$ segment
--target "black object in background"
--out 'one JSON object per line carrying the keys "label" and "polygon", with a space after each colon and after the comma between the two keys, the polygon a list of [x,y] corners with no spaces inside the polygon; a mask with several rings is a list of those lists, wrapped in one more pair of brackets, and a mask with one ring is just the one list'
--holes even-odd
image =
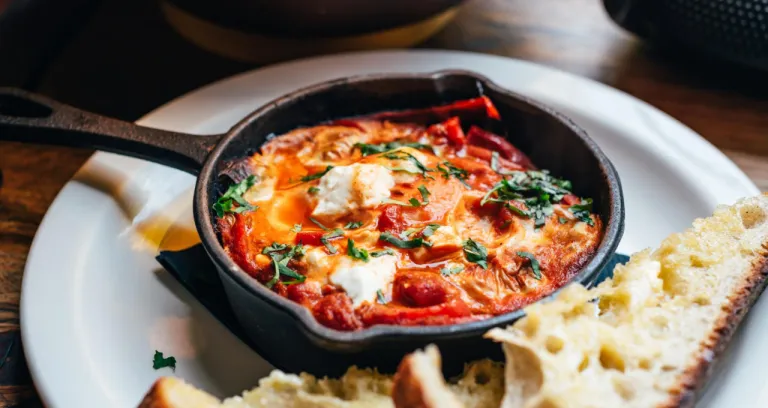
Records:
{"label": "black object in background", "polygon": [[35,88],[44,72],[63,46],[85,25],[102,0],[11,0],[6,9],[0,11],[0,86],[13,86],[30,90]]}
{"label": "black object in background", "polygon": [[[242,341],[271,363],[270,356],[262,352],[248,339],[233,313],[229,304],[215,266],[201,245],[197,245],[181,251],[162,251],[157,258],[158,262],[192,294],[217,319]],[[630,259],[626,255],[614,254],[610,260],[598,275],[595,281],[595,285],[612,276],[615,265],[626,263]]]}
{"label": "black object in background", "polygon": [[715,0],[603,0],[607,12],[617,24],[655,44],[678,50],[692,51],[716,59],[760,69],[768,69],[768,0],[741,0],[737,1]]}

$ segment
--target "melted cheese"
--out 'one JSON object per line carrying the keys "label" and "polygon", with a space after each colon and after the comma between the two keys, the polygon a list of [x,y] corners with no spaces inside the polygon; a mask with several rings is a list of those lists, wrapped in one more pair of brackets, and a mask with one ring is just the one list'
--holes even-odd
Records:
{"label": "melted cheese", "polygon": [[336,218],[349,213],[355,210],[372,208],[380,205],[382,201],[390,197],[390,189],[396,184],[390,171],[382,166],[371,164],[353,164],[348,166],[334,167],[320,179],[317,196],[318,200],[317,204],[312,212],[313,216]]}
{"label": "melted cheese", "polygon": [[376,258],[372,257],[368,262],[365,262],[345,257],[339,263],[335,271],[330,277],[330,281],[344,289],[347,294],[352,300],[354,306],[356,307],[367,301],[374,302],[377,296],[377,291],[382,290],[383,293],[387,293],[389,286],[392,282],[396,271],[397,261],[396,257],[390,255],[386,255]]}

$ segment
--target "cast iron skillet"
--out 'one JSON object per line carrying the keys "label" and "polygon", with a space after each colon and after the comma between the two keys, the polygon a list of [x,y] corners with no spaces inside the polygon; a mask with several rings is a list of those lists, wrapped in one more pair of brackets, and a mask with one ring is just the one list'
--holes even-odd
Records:
{"label": "cast iron skillet", "polygon": [[624,206],[620,182],[614,167],[586,133],[562,115],[539,103],[501,88],[483,77],[464,71],[443,71],[429,74],[383,74],[340,79],[298,90],[262,106],[222,135],[196,136],[143,127],[81,111],[23,91],[10,89],[0,90],[0,140],[82,146],[134,156],[167,165],[198,175],[193,206],[195,221],[204,247],[215,264],[233,310],[255,348],[276,367],[291,372],[307,371],[317,375],[340,375],[349,365],[375,366],[384,371],[393,371],[404,354],[429,343],[436,343],[442,351],[445,372],[457,372],[467,360],[491,356],[501,358],[499,347],[481,336],[491,328],[510,324],[523,315],[522,310],[480,321],[448,326],[377,326],[354,332],[341,332],[321,326],[306,309],[272,292],[246,274],[227,256],[219,242],[212,205],[227,185],[220,173],[229,163],[257,152],[266,140],[301,126],[311,126],[328,120],[386,111],[429,107],[485,94],[496,105],[512,142],[529,156],[536,165],[571,180],[578,195],[594,198],[595,210],[604,223],[605,233],[595,255],[573,280],[589,286],[614,252],[623,231]]}

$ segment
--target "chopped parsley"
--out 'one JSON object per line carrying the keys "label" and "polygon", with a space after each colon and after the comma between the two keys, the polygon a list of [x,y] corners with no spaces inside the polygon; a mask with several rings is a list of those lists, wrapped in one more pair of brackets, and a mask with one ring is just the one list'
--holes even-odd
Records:
{"label": "chopped parsley", "polygon": [[[241,182],[231,185],[223,195],[212,206],[218,217],[222,217],[227,213],[243,213],[247,211],[256,211],[259,207],[250,204],[242,197],[256,182],[256,175],[250,175]],[[233,206],[234,202],[238,204],[237,206]]]}
{"label": "chopped parsley", "polygon": [[487,250],[484,246],[470,238],[463,242],[463,248],[466,259],[470,262],[476,263],[484,269],[488,269],[487,258]]}
{"label": "chopped parsley", "polygon": [[313,186],[308,189],[308,193],[313,195],[319,192],[321,190],[317,187]]}
{"label": "chopped parsley", "polygon": [[377,297],[377,299],[378,303],[382,304],[386,304],[387,302],[385,297],[381,289],[380,289],[376,291]]}
{"label": "chopped parsley", "polygon": [[468,172],[465,170],[458,167],[447,161],[446,161],[437,165],[437,170],[440,171],[445,179],[449,179],[450,177],[454,177],[463,184],[466,188],[471,189],[471,186],[465,181],[468,177]]}
{"label": "chopped parsley", "polygon": [[344,228],[345,229],[351,230],[359,228],[363,225],[363,223],[358,221],[352,221],[354,222],[350,222],[345,225]]}
{"label": "chopped parsley", "polygon": [[419,200],[415,198],[411,198],[409,199],[409,203],[414,207],[419,207],[423,205],[425,205],[429,203],[429,199],[430,193],[424,185],[419,185],[418,190],[422,198],[422,202],[419,202]]}
{"label": "chopped parsley", "polygon": [[430,145],[413,142],[409,142],[393,141],[393,142],[374,144],[357,143],[352,147],[360,149],[362,155],[366,156],[374,154],[385,153],[403,147],[408,147],[416,149],[434,151]]}
{"label": "chopped parsley", "polygon": [[387,242],[399,248],[404,249],[411,249],[418,248],[422,246],[428,247],[432,245],[426,241],[422,238],[418,238],[407,240],[398,238],[398,237],[388,232],[383,232],[380,236],[380,240]]}
{"label": "chopped parsley", "polygon": [[271,259],[275,269],[275,273],[272,279],[265,284],[268,288],[272,288],[280,279],[281,275],[295,279],[290,283],[297,283],[305,281],[306,277],[293,270],[288,267],[288,263],[295,257],[303,255],[305,251],[303,246],[300,244],[293,246],[287,244],[273,243],[262,250],[262,254],[268,255]]}
{"label": "chopped parsley", "polygon": [[348,238],[348,242],[347,253],[350,257],[361,260],[368,263],[369,258],[369,254],[367,250],[363,248],[356,248],[353,240]]}
{"label": "chopped parsley", "polygon": [[163,368],[168,367],[175,371],[176,365],[176,361],[175,357],[171,356],[167,357],[168,358],[164,357],[163,353],[156,350],[153,359],[153,368],[156,370]]}
{"label": "chopped parsley", "polygon": [[296,232],[297,233],[301,231],[302,229],[302,225],[300,224],[294,224],[294,225],[291,229],[292,232]]}
{"label": "chopped parsley", "polygon": [[[508,209],[522,216],[534,219],[535,228],[539,228],[545,224],[546,220],[553,212],[552,205],[561,201],[566,194],[570,194],[572,185],[569,181],[550,176],[547,171],[516,171],[505,174],[512,177],[502,179],[489,190],[481,200],[481,206],[489,202],[504,203]],[[526,205],[526,211],[508,202],[515,201]]]}
{"label": "chopped parsley", "polygon": [[437,224],[428,224],[428,226],[424,228],[422,232],[422,236],[425,237],[429,237],[434,234],[434,233],[437,229],[441,227],[441,225]]}
{"label": "chopped parsley", "polygon": [[434,170],[429,168],[419,161],[419,159],[413,155],[407,152],[391,152],[384,154],[384,157],[391,160],[406,160],[410,162],[415,166],[418,171],[414,171],[402,167],[394,168],[390,170],[396,171],[400,171],[407,172],[413,174],[420,174],[426,178],[431,177],[426,174]]}
{"label": "chopped parsley", "polygon": [[327,173],[334,167],[330,165],[325,168],[327,169],[317,173],[309,174],[300,178],[301,183],[302,182],[306,182],[318,179],[322,177]]}
{"label": "chopped parsley", "polygon": [[562,224],[566,224],[568,221],[568,219],[563,217],[559,217],[559,223]]}
{"label": "chopped parsley", "polygon": [[534,255],[528,252],[522,251],[517,251],[517,255],[527,259],[530,261],[531,266],[533,273],[534,278],[541,281],[541,272],[540,265]]}
{"label": "chopped parsley", "polygon": [[331,244],[330,244],[329,240],[340,237],[344,236],[343,230],[337,228],[325,234],[320,238],[321,243],[326,247],[330,254],[337,254],[337,248]]}
{"label": "chopped parsley", "polygon": [[325,231],[329,231],[330,229],[315,219],[311,217],[309,217],[309,220],[313,223],[315,224],[323,230]]}
{"label": "chopped parsley", "polygon": [[422,204],[425,205],[429,203],[429,197],[431,194],[427,188],[423,185],[419,185],[418,189],[422,197]]}
{"label": "chopped parsley", "polygon": [[406,206],[410,205],[404,202],[392,199],[386,198],[384,199],[383,199],[381,203],[384,204],[388,204],[404,206]]}
{"label": "chopped parsley", "polygon": [[370,252],[370,256],[375,257],[379,257],[387,255],[393,255],[396,253],[391,249],[388,248],[380,251],[376,251]]}
{"label": "chopped parsley", "polygon": [[493,171],[499,173],[498,164],[499,157],[499,153],[497,151],[493,151],[491,155],[491,157],[490,166]]}
{"label": "chopped parsley", "polygon": [[594,226],[594,221],[591,216],[592,207],[593,201],[589,198],[585,199],[582,199],[581,203],[572,205],[569,209],[574,215],[579,220],[586,223],[590,226]]}
{"label": "chopped parsley", "polygon": [[460,273],[464,270],[464,266],[456,266],[451,268],[447,267],[442,268],[440,271],[443,276],[448,276]]}

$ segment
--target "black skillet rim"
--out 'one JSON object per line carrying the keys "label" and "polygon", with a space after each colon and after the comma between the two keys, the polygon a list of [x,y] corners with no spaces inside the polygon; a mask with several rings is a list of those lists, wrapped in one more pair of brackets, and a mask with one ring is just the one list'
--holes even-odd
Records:
{"label": "black skillet rim", "polygon": [[[348,77],[327,81],[299,89],[273,100],[254,111],[230,129],[208,156],[197,180],[193,204],[195,221],[204,247],[218,268],[226,273],[253,296],[257,296],[290,315],[308,334],[323,342],[364,345],[385,340],[394,340],[399,338],[433,340],[442,337],[456,338],[478,336],[493,328],[510,324],[524,315],[523,309],[479,321],[442,326],[415,326],[377,325],[356,331],[339,331],[321,325],[306,308],[273,292],[248,275],[225,252],[214,229],[214,215],[210,207],[212,201],[208,193],[208,184],[216,181],[218,160],[228,144],[236,138],[254,121],[267,112],[295,99],[336,86],[377,80],[404,79],[425,79],[437,81],[446,76],[468,76],[495,92],[505,94],[540,110],[569,128],[578,136],[595,157],[609,188],[610,209],[601,242],[592,258],[569,282],[591,283],[591,279],[609,262],[618,245],[624,231],[624,199],[620,180],[615,167],[586,132],[569,118],[546,105],[501,87],[486,77],[466,70],[443,70],[422,74],[371,74]],[[540,301],[547,301],[561,291],[562,287]]]}

